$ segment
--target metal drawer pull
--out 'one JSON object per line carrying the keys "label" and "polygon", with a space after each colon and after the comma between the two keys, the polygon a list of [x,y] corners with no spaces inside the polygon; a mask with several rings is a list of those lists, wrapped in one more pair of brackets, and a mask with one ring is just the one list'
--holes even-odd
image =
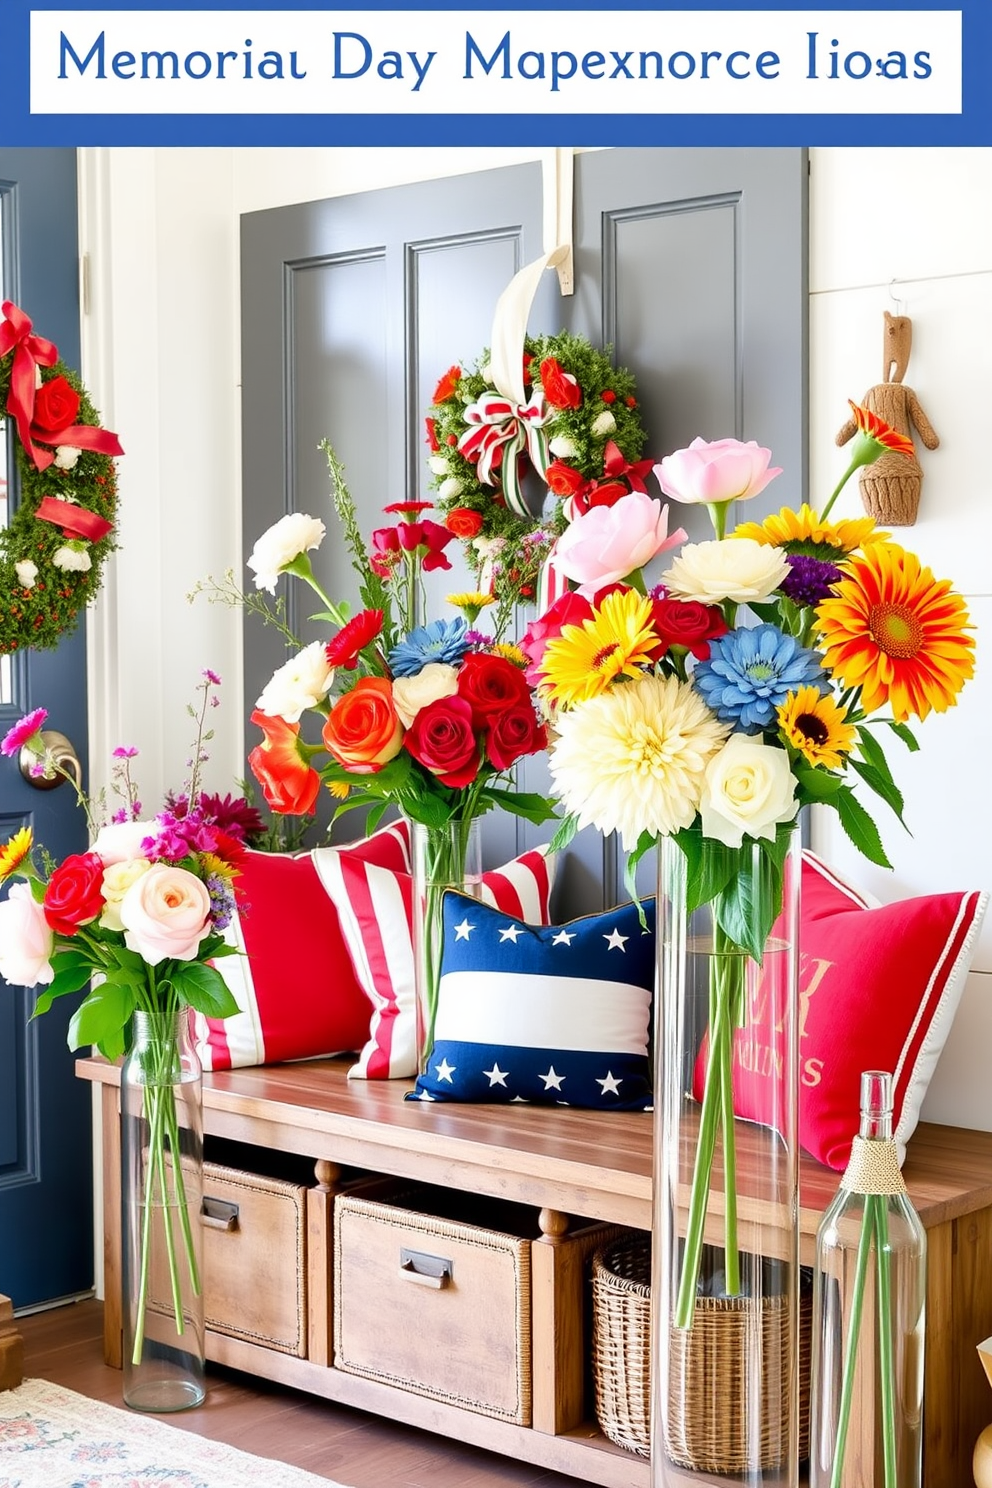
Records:
{"label": "metal drawer pull", "polygon": [[448,1286],[452,1277],[452,1261],[432,1255],[401,1248],[400,1257],[400,1274],[409,1281],[436,1289],[442,1289]]}
{"label": "metal drawer pull", "polygon": [[237,1204],[204,1195],[201,1200],[201,1221],[204,1226],[229,1231],[238,1229],[239,1208]]}

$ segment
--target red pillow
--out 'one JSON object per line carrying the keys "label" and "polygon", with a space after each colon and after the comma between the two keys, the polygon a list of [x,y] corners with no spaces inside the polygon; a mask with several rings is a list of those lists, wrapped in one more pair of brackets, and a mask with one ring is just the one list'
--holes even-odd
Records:
{"label": "red pillow", "polygon": [[[860,1074],[868,1068],[894,1073],[893,1131],[902,1156],[918,1121],[922,1102],[957,1008],[989,895],[980,891],[937,893],[874,908],[812,853],[804,852],[801,883],[800,952],[799,1140],[813,1157],[837,1170],[845,1169],[859,1124]],[[776,1035],[773,1009],[765,1008],[762,1017],[737,1033],[734,1072],[734,1106],[738,1116],[759,1121],[768,1120],[768,1080],[774,1078]],[[773,1052],[755,1071],[740,1064],[739,1050],[761,1045]],[[701,1097],[704,1049],[697,1062],[695,1094]]]}
{"label": "red pillow", "polygon": [[[250,852],[235,884],[238,914],[228,934],[245,954],[220,958],[216,963],[240,1007],[239,1013],[224,1021],[193,1014],[194,1035],[203,1068],[210,1071],[360,1050],[369,1035],[370,1003],[355,974],[340,928],[337,909],[327,881],[316,869],[313,853],[290,855]],[[366,838],[340,848],[317,848],[317,854],[379,865],[385,870],[401,871],[409,869],[409,830],[401,821]]]}

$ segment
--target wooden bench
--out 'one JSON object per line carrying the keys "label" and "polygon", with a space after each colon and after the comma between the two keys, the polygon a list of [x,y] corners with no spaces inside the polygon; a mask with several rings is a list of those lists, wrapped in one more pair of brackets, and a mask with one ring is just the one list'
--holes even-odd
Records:
{"label": "wooden bench", "polygon": [[[408,1083],[348,1081],[346,1060],[333,1060],[216,1073],[204,1077],[205,1133],[314,1159],[314,1186],[307,1192],[308,1358],[296,1358],[208,1331],[207,1356],[216,1362],[612,1488],[647,1488],[648,1462],[616,1448],[595,1428],[584,1389],[588,1341],[582,1338],[582,1281],[568,1239],[574,1216],[647,1230],[651,1227],[652,1117],[643,1113],[595,1114],[574,1109],[405,1102]],[[354,1169],[520,1202],[538,1209],[541,1237],[532,1247],[533,1425],[521,1427],[337,1370],[332,1366],[332,1211],[335,1188]],[[904,1171],[909,1190],[929,1234],[924,1461],[927,1488],[948,1488],[970,1482],[973,1444],[989,1418],[988,1390],[975,1347],[992,1328],[992,1134],[923,1124],[912,1139]],[[80,1060],[77,1073],[102,1087],[104,1180],[105,1352],[108,1363],[121,1365],[118,1070],[97,1057]],[[805,1157],[801,1166],[801,1259],[811,1265],[819,1216],[837,1190],[838,1175]]]}

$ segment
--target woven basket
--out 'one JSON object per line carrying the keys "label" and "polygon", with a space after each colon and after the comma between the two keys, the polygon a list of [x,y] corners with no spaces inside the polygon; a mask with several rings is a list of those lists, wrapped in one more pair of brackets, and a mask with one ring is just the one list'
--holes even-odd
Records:
{"label": "woven basket", "polygon": [[[762,1305],[762,1327],[765,1364],[758,1461],[747,1435],[748,1413],[741,1388],[747,1305],[737,1299],[698,1298],[692,1330],[673,1330],[665,1450],[676,1464],[699,1470],[727,1473],[780,1467],[785,1446],[778,1403],[787,1384],[784,1299],[769,1296]],[[593,1323],[593,1365],[597,1421],[607,1437],[616,1444],[647,1458],[650,1454],[650,1238],[639,1233],[599,1248],[592,1261]],[[808,1455],[812,1308],[812,1290],[808,1275],[801,1273],[799,1330],[800,1422],[800,1459]]]}

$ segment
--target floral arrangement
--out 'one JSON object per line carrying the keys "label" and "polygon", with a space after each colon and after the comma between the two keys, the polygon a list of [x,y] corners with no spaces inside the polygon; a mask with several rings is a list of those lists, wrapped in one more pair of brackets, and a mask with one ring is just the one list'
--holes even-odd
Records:
{"label": "floral arrangement", "polygon": [[[69,779],[86,814],[93,841],[89,849],[54,864],[44,856],[39,868],[30,827],[18,830],[0,850],[0,882],[15,878],[0,908],[0,974],[13,984],[37,987],[34,1017],[47,1012],[58,998],[87,989],[69,1020],[68,1041],[72,1050],[94,1043],[107,1058],[116,1059],[130,1047],[135,1013],[148,1018],[154,1049],[169,1049],[177,1014],[189,1007],[213,1018],[227,1017],[236,1011],[235,1001],[213,960],[236,952],[223,938],[234,909],[234,883],[247,835],[262,825],[244,801],[202,793],[198,779],[204,756],[206,708],[216,704],[219,677],[205,671],[189,781],[153,821],[145,820],[130,769],[137,750],[128,746],[115,749],[111,791],[120,803],[105,822],[98,820],[107,803],[91,803],[50,752],[42,732],[48,713],[39,707],[15,724],[0,743],[0,754],[11,756],[26,748],[35,756],[34,773]],[[171,1082],[149,1070],[146,1093],[150,1151],[146,1183],[160,1186],[164,1202],[158,1208],[169,1228],[167,1250],[174,1286],[181,1257],[172,1241],[166,1155],[177,1149],[177,1119]],[[172,1164],[184,1250],[194,1292],[200,1288],[180,1163]],[[141,1248],[141,1296],[145,1295],[152,1240],[146,1226]],[[182,1307],[176,1304],[176,1331],[183,1333]],[[141,1327],[135,1340],[135,1363],[141,1358]]]}
{"label": "floral arrangement", "polygon": [[103,561],[114,546],[114,523],[117,495],[113,457],[124,453],[115,434],[100,427],[99,418],[77,376],[59,360],[56,346],[34,333],[28,316],[9,301],[3,303],[0,325],[0,407],[13,422],[18,436],[15,449],[20,478],[20,500],[0,531],[0,578],[7,601],[0,616],[0,653],[11,653],[22,647],[52,648],[75,627],[79,612],[99,590]]}
{"label": "floral arrangement", "polygon": [[[907,720],[949,708],[974,668],[974,644],[963,600],[868,518],[829,521],[832,505],[855,469],[909,443],[874,415],[852,404],[858,429],[848,468],[820,515],[806,505],[725,531],[730,504],[754,497],[781,473],[755,442],[695,440],[654,467],[663,493],[671,500],[708,506],[715,539],[684,545],[649,593],[640,570],[653,545],[619,515],[632,496],[576,516],[555,551],[573,586],[531,627],[521,643],[555,731],[550,763],[555,793],[566,814],[552,845],[562,846],[587,823],[621,837],[631,891],[635,863],[662,838],[673,837],[687,860],[687,911],[712,902],[726,953],[726,973],[711,990],[711,1019],[736,1027],[746,956],[758,961],[781,907],[784,857],[799,809],[814,802],[834,809],[851,840],[872,862],[889,866],[880,833],[852,786],[867,785],[902,821],[903,803],[879,736],[918,748]],[[721,1119],[727,1190],[727,1291],[739,1288],[733,1203],[734,1127],[717,1091],[730,1085],[731,1042],[714,1040],[709,1056],[676,1323],[685,1328],[692,1319],[715,1128]]]}
{"label": "floral arrangement", "polygon": [[[439,379],[426,425],[432,483],[446,527],[462,540],[480,588],[494,593],[505,608],[538,597],[540,573],[571,516],[633,490],[644,492],[652,461],[640,459],[646,435],[641,423],[634,379],[625,368],[614,369],[608,355],[593,348],[586,339],[563,331],[555,335],[524,339],[524,390],[530,394],[522,406],[495,389],[486,352],[470,371],[454,365]],[[550,500],[539,518],[531,515],[520,480],[529,467],[536,471]]]}

